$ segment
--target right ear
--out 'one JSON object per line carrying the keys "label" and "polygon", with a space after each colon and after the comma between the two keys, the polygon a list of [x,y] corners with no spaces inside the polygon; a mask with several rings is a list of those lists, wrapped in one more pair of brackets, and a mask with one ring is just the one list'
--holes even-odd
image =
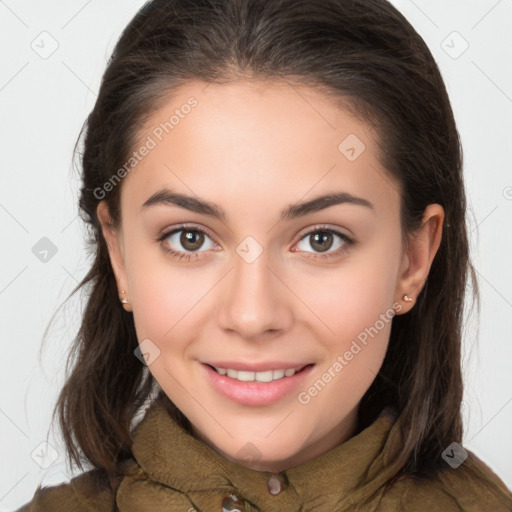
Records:
{"label": "right ear", "polygon": [[[124,261],[124,247],[121,234],[112,224],[108,206],[105,201],[101,201],[97,207],[97,216],[101,225],[101,230],[107,246],[111,263],[114,273],[118,289],[118,294],[120,299],[126,299],[127,303],[123,304],[124,309],[128,311],[132,311],[130,304],[130,292],[128,286],[128,281]],[[125,292],[123,295],[121,291]]]}

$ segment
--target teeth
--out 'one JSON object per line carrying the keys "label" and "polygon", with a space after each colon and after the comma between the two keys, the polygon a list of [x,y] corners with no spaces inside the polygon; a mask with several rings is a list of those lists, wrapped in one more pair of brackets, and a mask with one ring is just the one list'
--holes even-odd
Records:
{"label": "teeth", "polygon": [[286,372],[285,370],[274,370],[273,373],[273,379],[275,379],[276,380],[284,377]]}
{"label": "teeth", "polygon": [[270,370],[258,372],[250,371],[238,371],[233,369],[215,368],[219,374],[224,375],[237,380],[247,382],[255,380],[259,382],[269,382],[294,375],[297,371],[296,369],[286,369]]}

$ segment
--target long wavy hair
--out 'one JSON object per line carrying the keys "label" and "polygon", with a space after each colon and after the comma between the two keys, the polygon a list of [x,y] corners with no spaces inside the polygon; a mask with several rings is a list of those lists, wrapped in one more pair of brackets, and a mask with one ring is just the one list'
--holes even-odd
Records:
{"label": "long wavy hair", "polygon": [[[103,197],[97,192],[131,156],[145,121],[177,87],[197,78],[207,83],[223,83],[250,78],[283,80],[319,89],[377,128],[384,166],[401,186],[401,227],[404,241],[420,227],[425,206],[438,202],[445,210],[443,237],[426,282],[411,312],[393,318],[388,351],[381,369],[360,403],[359,428],[369,425],[387,405],[397,410],[396,436],[390,447],[396,476],[430,477],[446,465],[440,453],[454,441],[462,442],[461,402],[462,398],[461,343],[466,284],[469,277],[476,297],[479,293],[474,269],[469,259],[461,144],[445,85],[430,50],[407,20],[387,0],[154,0],[146,3],[128,24],[117,43],[103,75],[97,100],[78,137],[74,152],[80,156],[82,186],[79,201],[80,214],[87,227],[88,247],[94,258],[91,268],[72,294],[83,288],[87,298],[82,322],[67,359],[66,380],[55,407],[53,419],[58,415],[69,463],[97,470],[111,480],[119,477],[123,460],[132,456],[132,422],[156,387],[148,368],[133,355],[138,344],[132,315],[123,309],[96,210],[100,200],[106,200],[114,226],[120,225],[120,184]],[[156,399],[163,401],[173,418],[191,432],[188,420],[160,390]]]}

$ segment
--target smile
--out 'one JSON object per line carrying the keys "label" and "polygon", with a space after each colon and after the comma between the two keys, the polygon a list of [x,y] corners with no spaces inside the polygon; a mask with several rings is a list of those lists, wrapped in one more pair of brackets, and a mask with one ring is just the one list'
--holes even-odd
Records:
{"label": "smile", "polygon": [[314,368],[315,364],[300,365],[290,368],[279,368],[276,364],[276,369],[262,369],[256,370],[226,368],[222,366],[217,366],[207,363],[201,363],[201,367],[207,380],[216,392],[233,402],[248,406],[262,406],[269,405],[293,395],[304,383]]}

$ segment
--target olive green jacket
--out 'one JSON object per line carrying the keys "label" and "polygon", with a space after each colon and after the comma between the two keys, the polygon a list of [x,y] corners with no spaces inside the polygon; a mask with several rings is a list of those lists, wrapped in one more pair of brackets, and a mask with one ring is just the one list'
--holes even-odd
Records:
{"label": "olive green jacket", "polygon": [[[373,424],[334,449],[306,463],[275,474],[253,470],[230,462],[178,425],[158,402],[154,402],[135,430],[132,449],[134,458],[126,462],[126,476],[122,477],[115,493],[107,484],[96,480],[97,471],[88,471],[63,484],[37,489],[33,499],[16,512],[112,512],[221,512],[226,511],[265,512],[329,512],[333,511],[432,512],[499,512],[512,511],[512,494],[492,471],[471,453],[458,469],[449,465],[434,478],[427,481],[404,478],[385,489],[389,471],[385,466],[388,437],[393,433],[394,416],[386,408]],[[459,468],[478,467],[486,473],[487,481],[470,476]]]}

